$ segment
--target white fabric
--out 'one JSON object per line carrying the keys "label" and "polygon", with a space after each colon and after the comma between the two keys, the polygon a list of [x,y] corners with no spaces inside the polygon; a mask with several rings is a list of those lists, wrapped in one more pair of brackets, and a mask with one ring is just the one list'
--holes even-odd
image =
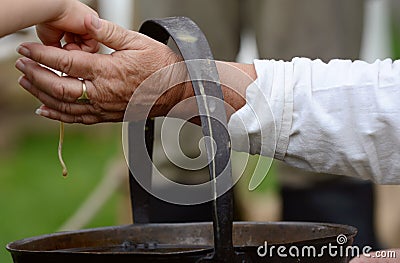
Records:
{"label": "white fabric", "polygon": [[400,61],[384,60],[370,64],[361,61],[333,60],[326,64],[319,60],[311,60],[304,58],[296,58],[289,62],[266,60],[255,60],[254,63],[258,78],[246,91],[246,105],[232,115],[228,125],[231,133],[234,150],[247,151],[253,154],[260,154],[283,160],[290,165],[312,171],[353,176],[387,184],[400,184]]}

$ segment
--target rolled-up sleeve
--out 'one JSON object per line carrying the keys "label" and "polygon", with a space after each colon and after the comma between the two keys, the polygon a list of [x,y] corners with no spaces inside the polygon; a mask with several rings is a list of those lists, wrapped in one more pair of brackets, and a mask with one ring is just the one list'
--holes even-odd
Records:
{"label": "rolled-up sleeve", "polygon": [[258,78],[246,90],[246,105],[232,115],[228,125],[231,134],[234,149],[272,157],[282,160],[292,166],[312,171],[353,176],[387,184],[400,184],[400,61],[384,60],[370,64],[362,61],[336,60],[325,63],[320,60],[312,60],[304,58],[296,58],[289,62],[266,60],[256,60],[254,63]]}

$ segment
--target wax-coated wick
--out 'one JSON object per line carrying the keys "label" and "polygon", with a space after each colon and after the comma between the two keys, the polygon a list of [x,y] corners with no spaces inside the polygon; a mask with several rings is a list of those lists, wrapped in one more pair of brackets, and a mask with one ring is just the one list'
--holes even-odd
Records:
{"label": "wax-coated wick", "polygon": [[68,171],[62,156],[62,150],[64,135],[64,123],[62,122],[60,122],[60,133],[58,149],[58,154],[59,160],[63,169],[62,174],[65,178],[68,174]]}

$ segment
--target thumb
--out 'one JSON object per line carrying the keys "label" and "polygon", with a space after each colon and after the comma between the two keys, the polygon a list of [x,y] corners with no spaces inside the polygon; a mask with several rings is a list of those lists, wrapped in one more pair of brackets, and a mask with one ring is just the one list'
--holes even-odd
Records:
{"label": "thumb", "polygon": [[93,15],[87,14],[85,18],[84,22],[89,36],[101,43],[112,49],[117,50],[138,49],[137,44],[135,44],[135,40],[139,34],[133,31],[128,30],[118,25],[106,20],[101,19]]}

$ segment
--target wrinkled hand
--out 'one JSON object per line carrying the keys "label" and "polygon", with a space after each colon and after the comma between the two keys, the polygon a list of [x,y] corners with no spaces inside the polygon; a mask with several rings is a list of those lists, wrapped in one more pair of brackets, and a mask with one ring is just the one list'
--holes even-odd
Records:
{"label": "wrinkled hand", "polygon": [[[126,30],[110,22],[101,19],[97,20],[89,15],[85,17],[85,24],[89,36],[117,51],[109,55],[87,53],[79,50],[64,50],[59,48],[46,46],[36,43],[23,43],[18,50],[26,58],[20,58],[15,65],[24,74],[19,81],[20,85],[43,103],[37,113],[45,117],[69,123],[79,123],[90,124],[109,121],[122,121],[126,107],[135,89],[149,76],[157,70],[181,60],[169,47],[137,32]],[[176,87],[157,99],[157,104],[152,111],[152,116],[158,116],[163,114],[180,100],[186,91],[181,87]],[[82,82],[76,78],[84,78],[90,103],[86,104],[76,103],[77,98],[82,95]],[[153,98],[142,98],[151,101],[156,97],[161,95],[160,87],[155,87],[145,95]],[[48,69],[41,67],[38,63],[42,64],[65,73],[70,77],[60,77]]]}
{"label": "wrinkled hand", "polygon": [[98,18],[98,14],[88,6],[76,0],[65,1],[63,9],[64,11],[57,17],[36,26],[37,35],[45,45],[61,47],[61,41],[63,37],[67,44],[64,48],[69,49],[83,50],[89,52],[97,52],[99,48],[98,42],[89,35],[84,23],[85,16],[90,13]]}

